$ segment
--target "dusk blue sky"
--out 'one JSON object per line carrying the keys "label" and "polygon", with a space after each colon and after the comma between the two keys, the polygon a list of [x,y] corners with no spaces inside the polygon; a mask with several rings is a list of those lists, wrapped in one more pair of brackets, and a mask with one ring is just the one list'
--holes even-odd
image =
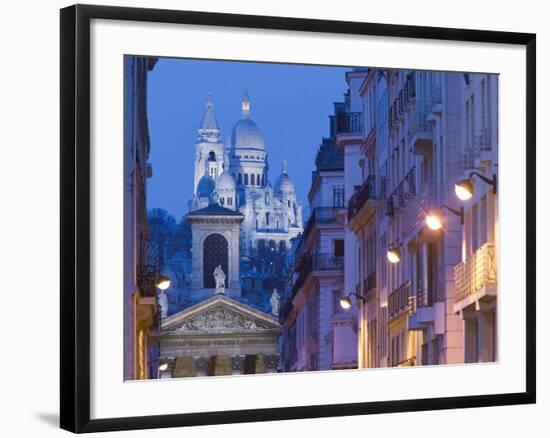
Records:
{"label": "dusk blue sky", "polygon": [[270,182],[274,184],[280,173],[282,158],[288,159],[288,171],[295,184],[298,197],[305,208],[316,153],[322,137],[328,135],[328,117],[333,111],[333,102],[343,100],[343,94],[346,90],[345,73],[349,68],[257,63],[171,59],[160,59],[148,77],[148,113],[151,142],[151,161],[154,175],[148,181],[148,208],[164,208],[179,220],[188,211],[186,202],[192,198],[194,163],[194,147],[198,129],[209,92],[214,102],[216,117],[221,128],[224,141],[240,117],[240,104],[244,89],[248,90],[251,102],[251,117],[263,133],[268,154]]}

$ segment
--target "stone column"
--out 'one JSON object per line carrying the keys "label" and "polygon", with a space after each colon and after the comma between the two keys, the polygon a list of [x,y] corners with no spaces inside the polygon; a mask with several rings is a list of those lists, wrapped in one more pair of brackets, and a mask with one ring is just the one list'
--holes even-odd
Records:
{"label": "stone column", "polygon": [[478,311],[478,346],[479,355],[478,360],[481,362],[490,362],[494,361],[494,310]]}
{"label": "stone column", "polygon": [[199,376],[207,376],[208,374],[208,370],[210,359],[209,357],[199,356],[201,357],[194,357],[196,369],[196,375]]}
{"label": "stone column", "polygon": [[232,357],[232,365],[233,375],[239,375],[243,374],[244,370],[244,364],[246,355],[237,355]]}
{"label": "stone column", "polygon": [[464,363],[473,363],[478,361],[478,328],[477,317],[475,312],[467,311],[463,311],[462,313],[464,324]]}
{"label": "stone column", "polygon": [[196,290],[201,289],[203,284],[202,267],[202,248],[200,242],[202,234],[197,228],[195,224],[191,223],[192,233],[192,269],[191,288]]}
{"label": "stone column", "polygon": [[256,356],[255,370],[255,374],[261,374],[266,372],[264,357],[264,356],[260,354]]}
{"label": "stone column", "polygon": [[263,356],[263,358],[265,373],[273,373],[277,372],[277,367],[279,359],[279,355],[277,354],[270,354],[272,355],[267,355]]}
{"label": "stone column", "polygon": [[230,283],[228,286],[233,297],[237,297],[241,295],[239,265],[240,261],[239,240],[239,230],[240,224],[235,224],[234,226],[233,224],[229,241],[229,245],[231,249],[229,255],[230,256],[229,263],[230,268],[229,269],[231,273],[230,278]]}
{"label": "stone column", "polygon": [[197,371],[195,361],[193,357],[187,356],[176,357],[175,366],[173,372],[173,378],[188,377],[193,377],[197,376]]}
{"label": "stone column", "polygon": [[[422,276],[421,281],[422,285],[421,302],[416,304],[419,306],[424,305],[425,296],[428,292],[429,277],[428,254],[428,243],[423,242],[421,246],[422,257],[421,276]],[[413,288],[413,293],[417,292]]]}

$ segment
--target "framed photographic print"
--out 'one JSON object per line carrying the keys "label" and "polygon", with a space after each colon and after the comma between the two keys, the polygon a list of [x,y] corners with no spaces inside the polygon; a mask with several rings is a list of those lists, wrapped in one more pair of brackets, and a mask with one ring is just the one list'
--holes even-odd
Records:
{"label": "framed photographic print", "polygon": [[193,12],[77,5],[61,10],[61,427],[73,433],[518,404],[535,403],[535,34]]}

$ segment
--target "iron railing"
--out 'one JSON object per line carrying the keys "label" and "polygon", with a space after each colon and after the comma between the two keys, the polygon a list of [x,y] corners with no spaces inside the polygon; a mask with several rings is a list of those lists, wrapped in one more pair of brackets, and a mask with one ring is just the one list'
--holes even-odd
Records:
{"label": "iron railing", "polygon": [[363,130],[363,112],[344,112],[336,115],[336,122],[337,134],[348,134],[361,133]]}
{"label": "iron railing", "polygon": [[386,215],[393,216],[398,209],[405,207],[410,198],[414,197],[417,193],[417,189],[415,171],[415,166],[413,166],[407,173],[387,199],[386,210]]}
{"label": "iron railing", "polygon": [[400,315],[411,308],[413,300],[411,284],[410,279],[400,286],[389,295],[388,300],[388,312],[390,318],[394,318]]}
{"label": "iron railing", "polygon": [[339,207],[316,207],[311,214],[304,230],[304,242],[317,223],[335,223],[336,221],[337,214]]}
{"label": "iron railing", "polygon": [[348,220],[350,220],[359,212],[363,205],[367,203],[370,199],[376,199],[376,180],[374,175],[369,175],[364,182],[360,187],[350,199],[348,203]]}
{"label": "iron railing", "polygon": [[427,116],[431,113],[433,103],[431,99],[417,99],[415,104],[412,107],[409,119],[408,142],[410,143],[416,135],[423,133],[431,133],[433,127],[431,123],[427,120]]}
{"label": "iron railing", "polygon": [[297,279],[292,288],[294,294],[303,284],[312,271],[317,270],[325,271],[328,270],[343,272],[344,266],[344,257],[334,256],[330,254],[318,253],[310,254],[312,253],[306,253],[301,256],[297,265],[296,270],[299,274]]}
{"label": "iron railing", "polygon": [[464,262],[455,266],[454,271],[454,276],[456,291],[456,301],[459,301],[472,294],[489,285],[493,285],[497,284],[497,272],[495,256],[495,245],[492,243],[485,243]]}
{"label": "iron railing", "polygon": [[374,272],[369,273],[366,278],[363,279],[363,287],[364,293],[366,293],[375,288],[377,283],[376,282],[376,271],[372,271]]}
{"label": "iron railing", "polygon": [[489,151],[492,149],[491,134],[490,130],[487,128],[481,128],[475,136],[474,141],[474,147],[480,151]]}
{"label": "iron railing", "polygon": [[415,366],[416,364],[416,356],[411,356],[413,357],[408,358],[397,363],[395,366],[398,367]]}
{"label": "iron railing", "polygon": [[434,295],[432,290],[427,288],[419,288],[416,292],[416,301],[415,303],[416,307],[429,307],[433,305],[433,295]]}
{"label": "iron railing", "polygon": [[492,150],[492,136],[491,131],[487,128],[481,128],[478,132],[473,139],[473,144],[468,144],[464,149],[461,154],[461,162],[463,170],[474,169],[475,167],[475,162],[480,156],[482,152]]}
{"label": "iron railing", "polygon": [[418,226],[425,222],[425,217],[433,208],[435,204],[435,187],[434,183],[430,181],[431,182],[426,182],[416,194],[408,199],[406,204],[403,208],[402,212],[403,228],[403,232],[405,235],[409,233]]}
{"label": "iron railing", "polygon": [[155,283],[160,274],[159,270],[157,266],[145,265],[139,271],[137,275],[137,285],[139,289],[141,297],[157,297],[157,289]]}

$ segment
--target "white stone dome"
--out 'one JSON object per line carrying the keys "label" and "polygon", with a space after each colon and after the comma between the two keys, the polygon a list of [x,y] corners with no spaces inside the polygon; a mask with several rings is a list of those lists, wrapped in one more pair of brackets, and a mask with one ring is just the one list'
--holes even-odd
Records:
{"label": "white stone dome", "polygon": [[294,192],[295,190],[294,184],[288,175],[287,170],[287,164],[286,160],[283,160],[282,165],[281,174],[277,180],[274,187],[274,192],[277,194],[285,193]]}
{"label": "white stone dome", "polygon": [[224,170],[218,177],[216,181],[216,191],[223,191],[236,190],[236,183],[234,178],[232,174],[228,171]]}
{"label": "white stone dome", "polygon": [[233,128],[231,138],[231,147],[235,149],[256,149],[265,150],[264,138],[259,129],[253,120],[246,118],[238,121]]}
{"label": "white stone dome", "polygon": [[205,197],[210,197],[214,191],[215,189],[215,184],[214,180],[207,175],[204,175],[199,181],[198,185],[197,186],[197,193],[198,197],[202,198]]}
{"label": "white stone dome", "polygon": [[280,175],[280,176],[277,180],[274,189],[275,193],[281,193],[286,192],[286,193],[295,191],[294,184],[288,175],[288,174],[284,173]]}

